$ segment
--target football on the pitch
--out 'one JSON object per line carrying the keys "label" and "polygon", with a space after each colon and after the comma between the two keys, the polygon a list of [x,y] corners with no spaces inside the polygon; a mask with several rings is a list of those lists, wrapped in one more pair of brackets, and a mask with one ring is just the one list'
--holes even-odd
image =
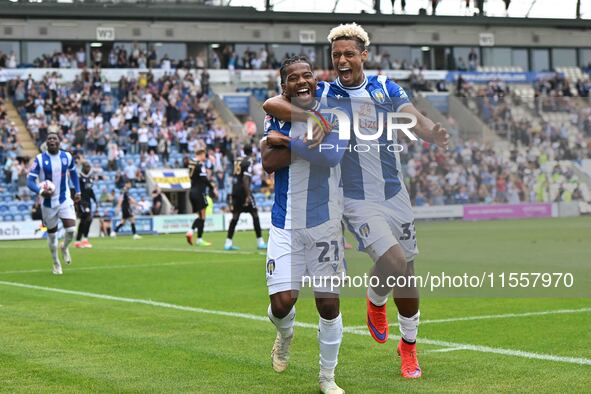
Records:
{"label": "football on the pitch", "polygon": [[56,188],[54,183],[49,180],[46,180],[40,183],[40,189],[46,194],[53,194]]}

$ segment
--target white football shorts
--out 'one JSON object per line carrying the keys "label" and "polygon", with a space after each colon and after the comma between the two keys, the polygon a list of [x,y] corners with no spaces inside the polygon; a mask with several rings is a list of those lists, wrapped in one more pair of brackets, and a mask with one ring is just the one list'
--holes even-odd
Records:
{"label": "white football shorts", "polygon": [[283,229],[271,226],[269,236],[266,265],[266,277],[269,295],[280,292],[301,289],[304,277],[311,278],[306,282],[306,286],[312,286],[314,291],[338,294],[340,289],[331,286],[330,277],[342,277],[346,272],[344,256],[344,243],[341,224],[340,220],[331,220],[312,228],[306,229]]}
{"label": "white football shorts", "polygon": [[42,215],[43,223],[48,229],[52,229],[58,226],[59,219],[69,219],[76,220],[76,213],[74,207],[73,201],[67,199],[65,202],[53,208],[42,206]]}
{"label": "white football shorts", "polygon": [[379,202],[349,199],[345,198],[344,212],[345,220],[350,231],[355,234],[359,244],[359,250],[365,250],[375,262],[394,245],[400,244],[408,262],[413,261],[419,253],[417,243],[414,221],[414,215],[407,190],[404,185],[398,194],[388,200]]}

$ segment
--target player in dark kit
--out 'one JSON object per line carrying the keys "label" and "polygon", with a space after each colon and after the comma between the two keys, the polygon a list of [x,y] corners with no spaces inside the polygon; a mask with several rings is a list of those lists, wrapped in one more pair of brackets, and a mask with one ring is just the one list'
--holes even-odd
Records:
{"label": "player in dark kit", "polygon": [[258,249],[266,249],[267,246],[262,237],[260,222],[256,205],[251,192],[251,184],[253,163],[252,154],[252,145],[246,145],[243,150],[245,155],[237,159],[234,164],[233,179],[233,185],[231,197],[231,203],[233,216],[229,226],[227,237],[224,248],[226,250],[238,250],[239,248],[233,245],[232,239],[241,213],[250,213],[252,217],[256,236]]}
{"label": "player in dark kit", "polygon": [[193,246],[193,241],[194,231],[197,230],[197,241],[194,243],[198,246],[209,246],[212,244],[202,239],[206,216],[206,209],[208,205],[207,197],[206,197],[208,190],[212,193],[214,198],[217,194],[217,190],[208,177],[205,165],[205,149],[197,149],[195,153],[195,158],[188,163],[189,173],[191,181],[190,199],[193,211],[197,216],[192,225],[191,229],[187,231],[186,236],[187,242]]}
{"label": "player in dark kit", "polygon": [[87,162],[82,163],[82,169],[79,175],[79,179],[81,192],[81,199],[76,205],[77,212],[80,219],[80,222],[78,228],[76,241],[73,245],[77,248],[92,248],[92,245],[89,243],[88,238],[89,231],[92,221],[92,201],[97,205],[96,197],[93,190],[93,180],[91,176],[91,165]]}
{"label": "player in dark kit", "polygon": [[111,233],[111,237],[116,237],[116,233],[126,224],[129,219],[130,222],[134,240],[141,239],[141,237],[136,232],[135,219],[132,208],[132,205],[137,206],[139,205],[133,198],[129,196],[129,190],[131,187],[131,182],[127,182],[124,187],[123,194],[119,199],[117,211],[121,211],[122,219],[115,229],[115,231]]}

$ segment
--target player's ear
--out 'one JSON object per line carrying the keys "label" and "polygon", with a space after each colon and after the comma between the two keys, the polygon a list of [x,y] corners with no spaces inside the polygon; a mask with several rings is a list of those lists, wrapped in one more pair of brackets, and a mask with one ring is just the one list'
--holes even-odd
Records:
{"label": "player's ear", "polygon": [[281,82],[281,88],[282,92],[281,93],[282,95],[287,97],[286,90],[286,84],[285,82]]}
{"label": "player's ear", "polygon": [[366,61],[368,57],[368,53],[367,49],[366,49],[361,52],[362,63]]}

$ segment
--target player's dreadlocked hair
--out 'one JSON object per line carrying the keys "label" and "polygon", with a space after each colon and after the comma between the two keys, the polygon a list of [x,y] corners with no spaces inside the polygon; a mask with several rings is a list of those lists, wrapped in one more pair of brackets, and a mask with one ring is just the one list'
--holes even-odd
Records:
{"label": "player's dreadlocked hair", "polygon": [[283,61],[280,70],[281,84],[285,83],[285,80],[287,76],[287,72],[286,71],[287,67],[293,64],[298,63],[305,63],[309,65],[311,70],[313,67],[311,63],[307,57],[306,56],[296,55],[298,56],[293,56],[288,58]]}
{"label": "player's dreadlocked hair", "polygon": [[359,50],[362,52],[367,49],[370,44],[368,33],[359,25],[355,23],[351,23],[349,24],[342,24],[332,29],[331,30],[327,38],[331,44],[335,41],[344,39],[353,40],[357,42]]}

